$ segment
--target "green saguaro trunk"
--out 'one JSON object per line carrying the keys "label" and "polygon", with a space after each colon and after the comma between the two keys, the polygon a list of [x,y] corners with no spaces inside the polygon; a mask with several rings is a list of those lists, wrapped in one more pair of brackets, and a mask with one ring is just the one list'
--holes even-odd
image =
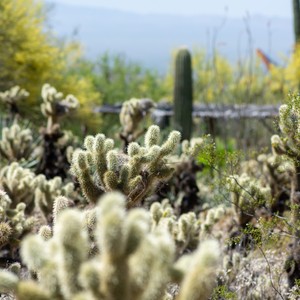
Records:
{"label": "green saguaro trunk", "polygon": [[175,65],[174,95],[174,123],[175,129],[179,130],[182,135],[182,139],[190,139],[192,132],[192,122],[193,100],[192,68],[191,63],[191,56],[190,52],[186,49],[182,49],[178,51],[176,58]]}
{"label": "green saguaro trunk", "polygon": [[298,43],[300,42],[300,0],[293,0],[293,8],[294,22],[294,26],[295,42]]}

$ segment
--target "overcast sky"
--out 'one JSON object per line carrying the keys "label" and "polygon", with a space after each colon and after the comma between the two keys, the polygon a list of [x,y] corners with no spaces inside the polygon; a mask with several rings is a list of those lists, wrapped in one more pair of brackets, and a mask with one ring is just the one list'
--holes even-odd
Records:
{"label": "overcast sky", "polygon": [[229,17],[240,17],[245,16],[246,12],[250,13],[250,15],[256,14],[260,14],[268,16],[275,16],[292,18],[292,0],[52,0],[52,2],[81,5],[98,6],[142,13],[159,13],[182,14],[213,14],[224,15],[226,8],[229,9],[227,13]]}

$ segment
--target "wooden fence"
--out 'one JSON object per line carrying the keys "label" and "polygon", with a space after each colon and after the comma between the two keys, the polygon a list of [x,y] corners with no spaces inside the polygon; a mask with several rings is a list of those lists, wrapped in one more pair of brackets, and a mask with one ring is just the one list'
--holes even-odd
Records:
{"label": "wooden fence", "polygon": [[[204,118],[223,119],[257,118],[255,119],[275,118],[278,114],[278,110],[280,105],[254,105],[250,104],[240,105],[227,105],[205,104],[201,104],[199,105],[194,105],[193,114],[194,117]],[[152,111],[152,116],[154,119],[167,117],[171,117],[173,113],[172,105],[167,103],[158,103]],[[119,114],[122,106],[122,104],[112,105],[106,105],[94,108],[95,113],[114,114]]]}
{"label": "wooden fence", "polygon": [[[280,105],[254,105],[250,104],[236,105],[196,104],[193,108],[193,114],[195,123],[194,130],[197,130],[196,134],[210,133],[212,136],[216,136],[222,139],[226,145],[230,138],[234,138],[237,142],[237,147],[246,151],[250,149],[256,149],[270,146],[270,136],[278,131],[278,127],[274,125],[274,120],[278,115]],[[173,114],[172,105],[168,103],[158,103],[151,113],[153,122],[163,128],[171,124],[170,119]],[[123,105],[104,105],[100,107],[96,107],[94,111],[97,113],[110,114],[119,114],[122,106]]]}

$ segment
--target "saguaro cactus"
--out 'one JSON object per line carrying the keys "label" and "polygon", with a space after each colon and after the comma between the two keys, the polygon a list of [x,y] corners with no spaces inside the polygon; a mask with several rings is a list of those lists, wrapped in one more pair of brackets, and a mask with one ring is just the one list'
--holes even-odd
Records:
{"label": "saguaro cactus", "polygon": [[175,65],[174,95],[174,125],[176,129],[180,131],[182,135],[182,139],[190,139],[192,131],[192,125],[193,93],[192,77],[191,54],[187,49],[183,48],[178,51],[176,58]]}
{"label": "saguaro cactus", "polygon": [[300,42],[300,1],[298,0],[293,0],[293,8],[294,22],[294,26],[295,42],[298,43]]}

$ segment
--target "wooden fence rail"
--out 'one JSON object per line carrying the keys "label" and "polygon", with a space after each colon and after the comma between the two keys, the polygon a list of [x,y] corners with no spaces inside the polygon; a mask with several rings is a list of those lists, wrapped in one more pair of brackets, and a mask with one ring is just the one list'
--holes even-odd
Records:
{"label": "wooden fence rail", "polygon": [[[229,105],[203,104],[198,105],[194,105],[193,110],[193,117],[203,118],[222,119],[229,119],[252,118],[258,119],[273,118],[278,116],[279,105],[254,105],[250,104],[240,105]],[[171,117],[173,113],[172,105],[165,103],[158,103],[152,111],[152,117],[155,119],[159,119],[167,117]],[[107,105],[107,104],[102,106],[94,108],[94,112],[98,113],[111,114],[119,114],[121,109],[122,105]]]}
{"label": "wooden fence rail", "polygon": [[[226,146],[228,140],[232,137],[236,139],[238,149],[243,149],[245,153],[249,149],[254,149],[268,147],[270,143],[268,137],[277,131],[272,119],[277,118],[280,105],[255,105],[251,104],[237,105],[196,104],[193,108],[193,116],[201,120],[202,127],[197,129],[205,133],[209,133],[213,136],[221,137]],[[170,119],[173,114],[172,105],[168,103],[157,103],[155,108],[151,112],[153,122],[163,128],[170,126]],[[97,107],[93,110],[97,113],[110,114],[119,114],[122,106],[121,105],[105,105]]]}

